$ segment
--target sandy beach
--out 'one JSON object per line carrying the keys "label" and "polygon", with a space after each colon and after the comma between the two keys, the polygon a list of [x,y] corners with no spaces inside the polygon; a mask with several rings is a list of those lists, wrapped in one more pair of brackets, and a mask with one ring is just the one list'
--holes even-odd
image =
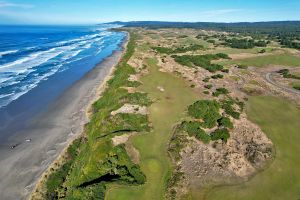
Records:
{"label": "sandy beach", "polygon": [[[84,125],[88,122],[87,111],[92,102],[100,95],[101,89],[109,76],[112,72],[114,67],[120,59],[123,51],[115,51],[112,55],[99,64],[78,81],[62,95],[43,112],[33,118],[28,126],[22,132],[22,142],[16,148],[3,150],[0,156],[0,189],[1,199],[8,200],[27,199],[33,189],[41,176],[53,162],[63,151],[72,140],[82,133]],[[123,41],[123,49],[127,42]]]}

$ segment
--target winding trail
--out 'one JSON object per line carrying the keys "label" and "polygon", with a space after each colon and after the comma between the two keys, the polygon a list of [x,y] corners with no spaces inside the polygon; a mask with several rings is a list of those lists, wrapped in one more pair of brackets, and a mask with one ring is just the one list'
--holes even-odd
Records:
{"label": "winding trail", "polygon": [[300,91],[299,91],[295,89],[284,86],[279,84],[274,80],[272,76],[273,75],[272,71],[271,73],[267,73],[265,76],[265,80],[271,84],[287,92],[292,93],[299,95],[300,95]]}

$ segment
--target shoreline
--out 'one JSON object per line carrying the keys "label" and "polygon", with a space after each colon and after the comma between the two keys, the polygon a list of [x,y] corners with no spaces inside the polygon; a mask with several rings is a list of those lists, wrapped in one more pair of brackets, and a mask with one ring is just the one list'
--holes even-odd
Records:
{"label": "shoreline", "polygon": [[81,137],[84,132],[84,126],[89,120],[91,116],[91,111],[93,103],[98,99],[101,98],[102,93],[105,91],[107,85],[107,81],[111,79],[116,68],[116,67],[122,58],[123,55],[126,51],[126,47],[129,40],[129,34],[125,32],[124,32],[126,35],[124,39],[124,40],[120,46],[123,49],[120,51],[116,51],[110,56],[96,66],[95,68],[96,68],[107,63],[103,62],[108,62],[112,59],[117,62],[112,65],[108,73],[105,77],[100,85],[95,89],[95,93],[87,106],[86,105],[85,114],[87,121],[82,127],[82,131],[74,137],[68,141],[67,145],[64,148],[57,156],[54,160],[35,182],[34,187],[30,193],[28,197],[33,200],[33,196],[37,194],[37,191],[41,192],[43,190],[44,184],[47,179],[47,175],[51,174],[51,169],[57,170],[55,169],[57,169],[64,163],[66,154],[69,146],[73,143],[73,141],[80,137]]}
{"label": "shoreline", "polygon": [[89,120],[89,113],[94,102],[100,96],[106,85],[107,80],[110,78],[125,51],[129,36],[127,33],[124,39],[120,46],[121,49],[115,51],[92,69],[66,91],[42,113],[35,116],[30,124],[28,129],[24,130],[25,134],[28,138],[32,138],[32,141],[21,145],[16,149],[8,151],[7,155],[4,159],[0,161],[1,178],[0,183],[0,189],[3,199],[28,199],[38,186],[44,176],[49,170],[63,155],[69,145],[83,133],[84,127]]}

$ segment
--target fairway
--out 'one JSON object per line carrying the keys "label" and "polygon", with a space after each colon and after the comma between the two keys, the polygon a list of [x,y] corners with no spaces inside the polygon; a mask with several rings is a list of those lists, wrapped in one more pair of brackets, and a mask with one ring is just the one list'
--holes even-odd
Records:
{"label": "fairway", "polygon": [[[194,102],[198,96],[183,80],[168,73],[159,72],[156,59],[148,59],[146,62],[150,73],[141,78],[143,85],[138,89],[144,92],[147,92],[154,102],[150,107],[149,119],[153,126],[153,132],[137,135],[130,140],[134,146],[140,153],[140,165],[147,178],[146,184],[139,186],[126,186],[114,185],[109,188],[105,199],[114,200],[125,200],[137,199],[150,200],[163,199],[166,185],[167,179],[171,171],[171,165],[167,153],[167,148],[172,131],[173,125],[180,120],[181,117],[184,117],[184,112],[188,105]],[[158,90],[158,86],[162,87],[164,91]]]}
{"label": "fairway", "polygon": [[290,54],[280,54],[276,55],[272,55],[255,57],[245,59],[237,60],[233,60],[222,62],[218,62],[225,65],[236,64],[240,64],[248,66],[262,67],[274,65],[279,65],[295,67],[300,66],[300,61],[299,57],[294,56]]}
{"label": "fairway", "polygon": [[300,117],[300,111],[298,107],[293,104],[281,99],[273,97],[251,97],[248,104],[247,111],[248,116],[253,122],[257,123],[273,142],[276,148],[276,156],[274,161],[269,168],[253,177],[250,181],[240,185],[215,188],[208,194],[207,199],[214,200],[232,200],[236,199],[251,200],[265,200],[270,199],[275,200],[288,199],[292,199],[296,200],[300,198],[300,155],[299,157],[300,147],[299,143],[300,141],[300,125],[299,121]]}

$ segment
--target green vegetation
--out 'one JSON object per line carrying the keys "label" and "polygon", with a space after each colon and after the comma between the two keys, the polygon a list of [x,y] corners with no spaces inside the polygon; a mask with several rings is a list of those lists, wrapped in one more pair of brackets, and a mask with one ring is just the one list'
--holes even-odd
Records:
{"label": "green vegetation", "polygon": [[282,75],[284,78],[299,79],[300,81],[300,76],[296,75],[290,73],[288,69],[281,69],[283,70],[279,70],[278,73]]}
{"label": "green vegetation", "polygon": [[211,133],[211,140],[215,141],[216,140],[221,140],[225,142],[227,142],[227,139],[230,137],[229,132],[227,129],[223,128],[224,129],[218,129]]}
{"label": "green vegetation", "polygon": [[202,128],[201,130],[202,123],[198,122],[183,122],[184,130],[190,135],[188,136],[193,136],[202,141],[205,143],[208,143],[210,141],[210,137]]}
{"label": "green vegetation", "polygon": [[229,93],[229,91],[225,88],[217,88],[215,92],[213,92],[213,96],[216,97],[217,97],[223,94],[224,95],[230,94]]}
{"label": "green vegetation", "polygon": [[295,83],[291,83],[291,85],[294,89],[299,90],[300,90],[300,82],[293,82]]}
{"label": "green vegetation", "polygon": [[221,74],[215,74],[217,75],[212,75],[211,78],[214,79],[222,79],[224,76]]}
{"label": "green vegetation", "polygon": [[231,129],[233,128],[233,124],[229,118],[227,117],[223,117],[219,119],[218,118],[218,123],[220,127],[225,127]]}
{"label": "green vegetation", "polygon": [[170,48],[162,47],[153,47],[152,49],[159,53],[164,54],[172,54],[183,53],[196,51],[204,49],[205,48],[201,45],[196,44],[192,44],[192,45],[182,47],[178,47],[174,49]]}
{"label": "green vegetation", "polygon": [[210,89],[214,86],[212,84],[209,84],[204,86],[206,89]]}
{"label": "green vegetation", "polygon": [[243,59],[238,60],[234,60],[218,62],[218,64],[227,65],[235,64],[241,66],[239,65],[250,66],[261,67],[273,65],[282,65],[294,67],[300,66],[300,59],[296,56],[289,54],[286,53],[284,54],[269,55],[256,57]]}
{"label": "green vegetation", "polygon": [[66,160],[64,164],[50,175],[46,182],[46,190],[47,188],[46,198],[56,199],[60,198],[71,199],[104,199],[107,184],[113,182],[121,184],[143,184],[146,180],[145,176],[137,165],[132,162],[123,145],[112,146],[111,138],[115,135],[130,131],[139,132],[149,131],[148,121],[148,117],[143,115],[127,114],[119,114],[112,116],[110,112],[119,108],[125,103],[144,105],[150,105],[150,101],[147,97],[147,93],[136,93],[130,94],[121,87],[128,86],[136,86],[141,85],[136,83],[128,81],[129,76],[135,73],[134,68],[127,64],[128,59],[133,55],[135,44],[135,35],[131,33],[131,38],[127,46],[127,50],[117,68],[112,79],[108,80],[108,86],[101,98],[93,104],[93,114],[90,123],[87,125],[83,139],[77,140],[69,147]]}
{"label": "green vegetation", "polygon": [[[183,114],[186,107],[200,97],[189,87],[189,84],[185,82],[185,81],[171,74],[159,71],[156,59],[150,58],[145,61],[149,69],[149,73],[141,78],[142,85],[138,89],[140,91],[147,92],[151,99],[156,99],[149,108],[149,119],[154,129],[149,133],[135,135],[130,139],[130,143],[139,151],[140,159],[140,167],[146,176],[147,180],[145,184],[137,186],[129,186],[117,184],[111,184],[108,189],[106,199],[112,200],[121,199],[136,199],[136,198],[148,200],[159,199],[163,199],[170,174],[172,170],[170,161],[167,153],[167,149],[173,130],[174,124],[180,120],[184,116]],[[164,88],[164,93],[157,89],[157,85]],[[176,143],[180,146],[182,143]]]}
{"label": "green vegetation", "polygon": [[[199,100],[193,104],[188,107],[188,114],[195,119],[188,121],[183,121],[180,126],[177,126],[176,130],[170,143],[171,151],[175,155],[171,155],[177,159],[181,157],[179,153],[184,145],[178,145],[179,141],[182,141],[186,143],[186,139],[183,133],[186,132],[189,136],[193,136],[199,140],[204,141],[202,142],[207,143],[211,141],[220,140],[226,142],[230,135],[229,134],[228,128],[231,129],[233,128],[233,124],[229,118],[225,116],[222,117],[219,112],[220,112],[220,105],[217,101],[213,100]],[[218,129],[209,134],[205,132],[202,128],[212,128],[216,127],[216,125]],[[179,147],[180,149],[175,149]]]}
{"label": "green vegetation", "polygon": [[214,100],[215,101],[205,100],[201,100],[199,101],[198,101],[188,107],[188,111],[189,115],[197,119],[202,119],[201,125],[206,128],[212,128],[216,126],[217,122],[217,120],[221,118],[220,114],[219,113],[220,106],[218,102]]}
{"label": "green vegetation", "polygon": [[207,78],[203,79],[203,82],[207,83],[208,81],[209,83],[210,77],[205,77]]}
{"label": "green vegetation", "polygon": [[[230,99],[228,100],[223,100],[221,104],[222,109],[224,109],[225,113],[232,117],[236,119],[239,119],[240,115],[240,113],[235,110],[234,106],[236,102]],[[241,107],[240,108],[241,110]]]}
{"label": "green vegetation", "polygon": [[299,50],[300,48],[300,43],[299,41],[295,41],[296,37],[292,36],[282,36],[282,38],[281,36],[279,40],[280,42],[280,43],[283,47],[294,48]]}
{"label": "green vegetation", "polygon": [[227,39],[225,40],[226,44],[227,45],[232,48],[245,49],[250,49],[256,47],[265,47],[267,46],[267,42],[261,40],[257,41],[256,41],[252,39],[241,39],[233,38],[231,39]]}
{"label": "green vegetation", "polygon": [[175,60],[178,63],[185,66],[192,67],[201,67],[211,72],[221,71],[223,68],[223,66],[216,64],[212,64],[211,61],[214,60],[223,59],[227,59],[229,58],[228,55],[220,53],[219,54],[215,54],[197,55],[184,55],[180,56],[174,55],[172,56]]}
{"label": "green vegetation", "polygon": [[260,200],[270,199],[274,200],[289,199],[299,199],[300,175],[299,166],[300,168],[300,156],[299,158],[300,147],[299,143],[300,139],[300,133],[299,135],[300,125],[299,121],[300,115],[300,111],[298,106],[286,100],[273,97],[250,97],[247,106],[247,114],[252,121],[259,125],[262,129],[272,141],[276,149],[276,155],[271,165],[267,168],[256,175],[248,181],[242,184],[213,188],[211,190],[206,196],[208,200],[227,200],[238,199],[251,200],[255,199]]}

